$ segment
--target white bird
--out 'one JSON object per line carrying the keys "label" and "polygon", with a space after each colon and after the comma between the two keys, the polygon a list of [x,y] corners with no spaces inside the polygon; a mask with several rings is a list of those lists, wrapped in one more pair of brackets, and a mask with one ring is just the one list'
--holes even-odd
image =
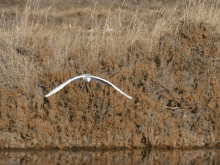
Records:
{"label": "white bird", "polygon": [[114,85],[108,81],[104,79],[88,74],[84,74],[82,75],[71,78],[62,84],[58,86],[51,91],[46,95],[44,96],[47,97],[48,97],[59,91],[59,90],[63,88],[69,83],[72,81],[84,81],[91,82],[89,81],[93,80],[100,83],[104,85],[108,85],[114,88],[121,93],[130,99],[131,99],[133,98],[122,91]]}

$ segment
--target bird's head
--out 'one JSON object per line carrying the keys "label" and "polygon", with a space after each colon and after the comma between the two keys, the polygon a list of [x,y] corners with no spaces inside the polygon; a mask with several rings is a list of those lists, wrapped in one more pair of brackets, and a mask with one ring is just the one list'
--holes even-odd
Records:
{"label": "bird's head", "polygon": [[90,82],[91,78],[92,77],[88,77],[86,78],[87,82]]}
{"label": "bird's head", "polygon": [[91,80],[91,75],[87,74],[84,74],[84,75],[83,79],[87,81],[88,82],[92,81]]}

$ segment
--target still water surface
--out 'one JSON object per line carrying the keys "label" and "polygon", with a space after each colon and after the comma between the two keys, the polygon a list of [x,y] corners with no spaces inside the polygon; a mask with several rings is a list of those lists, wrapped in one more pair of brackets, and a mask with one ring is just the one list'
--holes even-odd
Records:
{"label": "still water surface", "polygon": [[76,164],[93,165],[134,165],[138,164],[143,165],[152,165],[156,164],[158,165],[162,164],[173,165],[192,165],[196,164],[211,165],[220,165],[220,149],[206,149],[184,150],[172,150],[150,149],[134,149],[130,150],[126,149],[120,150],[24,150],[26,151],[17,150],[9,151],[11,150],[3,151],[5,150],[0,151],[0,164],[16,165],[17,164],[29,164],[56,165],[71,164],[78,165]]}

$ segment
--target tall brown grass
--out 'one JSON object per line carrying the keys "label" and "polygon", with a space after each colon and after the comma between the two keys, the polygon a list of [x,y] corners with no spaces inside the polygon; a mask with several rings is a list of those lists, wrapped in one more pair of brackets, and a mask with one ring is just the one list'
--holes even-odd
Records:
{"label": "tall brown grass", "polygon": [[[113,131],[117,126],[118,132],[110,131],[115,134],[107,137],[121,141],[117,134],[122,134],[126,130],[136,129],[128,122],[140,116],[140,122],[146,120],[141,118],[147,109],[161,112],[165,109],[181,109],[193,111],[208,110],[214,110],[216,117],[220,114],[219,105],[219,93],[220,63],[219,59],[220,21],[219,2],[211,3],[203,1],[196,2],[191,0],[186,2],[181,6],[176,6],[171,8],[165,7],[158,10],[142,9],[138,8],[135,12],[120,8],[114,10],[97,7],[75,9],[71,8],[66,11],[57,11],[51,7],[47,8],[39,8],[37,3],[29,1],[23,11],[19,9],[3,10],[1,14],[2,20],[0,32],[0,118],[2,126],[1,131],[19,131],[32,130],[32,134],[27,131],[22,136],[31,138],[38,128],[30,124],[30,120],[48,122],[45,128],[51,127],[50,135],[60,134],[77,139],[74,134],[84,131],[84,135],[90,138],[87,134],[89,132],[101,138],[110,124]],[[70,78],[84,73],[88,73],[108,80],[133,97],[133,101],[128,99],[113,89],[96,83],[72,82],[63,89],[49,98],[43,96],[58,85]],[[107,27],[113,30],[108,32]],[[15,13],[9,17],[10,13]]]}

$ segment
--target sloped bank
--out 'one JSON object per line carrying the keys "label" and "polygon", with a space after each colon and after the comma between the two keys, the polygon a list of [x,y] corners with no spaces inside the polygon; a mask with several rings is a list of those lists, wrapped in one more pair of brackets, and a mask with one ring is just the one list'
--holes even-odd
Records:
{"label": "sloped bank", "polygon": [[[77,147],[84,148],[143,148],[147,147],[166,148],[183,148],[206,147],[219,146],[219,132],[216,119],[214,112],[208,112],[204,111],[196,113],[192,113],[191,111],[185,112],[183,110],[177,109],[174,111],[167,110],[162,113],[159,113],[149,109],[139,113],[139,117],[137,114],[133,122],[125,121],[109,124],[98,126],[100,131],[95,133],[86,132],[87,127],[83,124],[82,131],[78,130],[77,135],[73,129],[69,128],[74,134],[72,137],[68,136],[68,131],[64,131],[60,134],[56,127],[45,121],[34,119],[30,123],[34,125],[34,128],[29,130],[25,137],[23,137],[23,132],[0,132],[0,143],[1,149],[25,149],[60,148],[60,149]],[[46,131],[47,127],[51,127],[50,130]],[[40,131],[45,129],[45,132]],[[49,132],[55,132],[52,134]]]}
{"label": "sloped bank", "polygon": [[[176,33],[162,36],[153,53],[149,55],[145,43],[137,40],[133,45],[127,48],[124,57],[118,56],[104,49],[98,60],[86,66],[87,58],[88,51],[75,52],[67,58],[63,72],[50,70],[39,74],[35,66],[43,66],[47,61],[46,57],[32,53],[31,61],[33,66],[29,79],[34,83],[28,84],[31,91],[26,91],[24,86],[10,88],[4,85],[0,90],[1,105],[0,132],[0,149],[7,149],[71,148],[75,147],[90,148],[143,148],[147,147],[172,148],[209,147],[219,146],[219,117],[220,113],[219,106],[219,85],[218,78],[220,66],[219,61],[219,34],[211,33],[212,27],[204,23],[194,23],[190,22],[179,22],[176,26]],[[54,87],[61,82],[81,71],[86,72],[90,71],[97,75],[105,72],[110,77],[102,77],[110,80],[119,87],[122,79],[130,82],[123,81],[125,92],[132,96],[134,100],[129,100],[108,87],[103,87],[94,83],[84,84],[75,82],[69,85],[62,91],[48,98],[44,98],[44,94]],[[9,61],[3,65],[12,73],[17,73],[9,68]],[[5,61],[7,52],[2,52],[1,61]],[[18,58],[25,59],[30,57],[17,54]],[[16,67],[21,68],[22,60]],[[79,64],[85,64],[81,66],[82,70],[78,69]],[[2,73],[2,77],[8,76]],[[31,93],[33,89],[37,93]],[[117,73],[115,77],[111,75]]]}

